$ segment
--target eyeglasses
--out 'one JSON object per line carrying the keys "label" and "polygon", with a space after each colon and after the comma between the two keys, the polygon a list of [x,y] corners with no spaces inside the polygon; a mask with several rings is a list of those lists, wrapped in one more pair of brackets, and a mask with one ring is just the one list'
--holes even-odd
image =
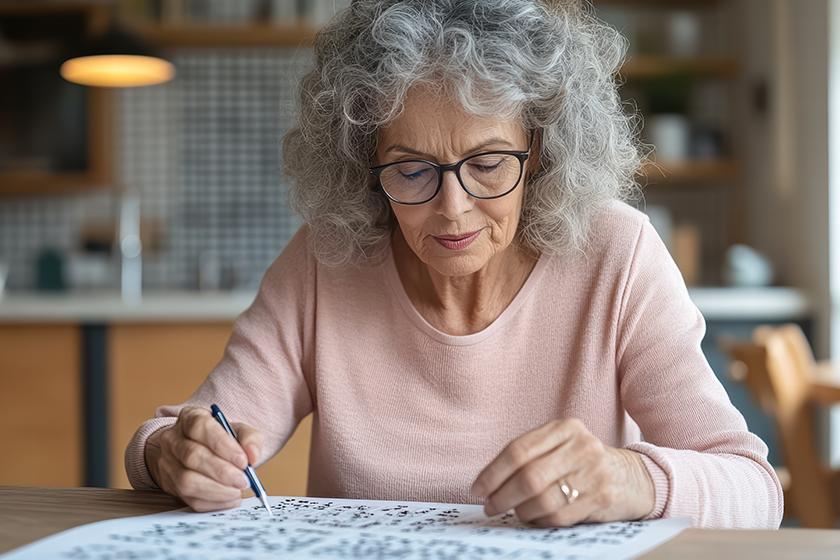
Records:
{"label": "eyeglasses", "polygon": [[493,199],[502,197],[513,191],[518,185],[523,175],[524,163],[529,158],[529,151],[497,151],[478,154],[452,164],[440,165],[420,159],[400,161],[380,166],[370,168],[370,172],[376,177],[387,196],[396,203],[408,205],[418,205],[431,201],[438,193],[442,185],[444,172],[453,171],[463,189],[472,196],[479,199]]}

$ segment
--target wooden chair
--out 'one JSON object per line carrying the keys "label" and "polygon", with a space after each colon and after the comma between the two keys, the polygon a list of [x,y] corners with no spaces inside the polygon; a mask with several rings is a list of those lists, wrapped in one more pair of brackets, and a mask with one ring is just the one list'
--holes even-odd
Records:
{"label": "wooden chair", "polygon": [[798,325],[790,324],[777,327],[760,327],[754,331],[752,343],[723,343],[724,350],[736,360],[732,366],[745,371],[745,380],[753,396],[759,404],[775,421],[783,459],[790,475],[790,483],[785,492],[786,510],[793,511],[803,527],[833,528],[840,514],[840,474],[828,470],[822,463],[817,452],[812,415],[812,405],[817,403],[827,405],[840,403],[840,368],[827,362],[816,363],[807,340]]}

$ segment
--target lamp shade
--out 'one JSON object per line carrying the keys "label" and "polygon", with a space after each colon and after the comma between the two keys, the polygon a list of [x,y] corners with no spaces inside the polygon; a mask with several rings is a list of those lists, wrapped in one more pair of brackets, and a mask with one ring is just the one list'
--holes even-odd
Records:
{"label": "lamp shade", "polygon": [[60,73],[66,80],[83,85],[109,87],[132,87],[159,84],[171,80],[175,75],[175,68],[171,63],[157,56],[153,48],[114,26],[87,44],[74,56],[61,64]]}

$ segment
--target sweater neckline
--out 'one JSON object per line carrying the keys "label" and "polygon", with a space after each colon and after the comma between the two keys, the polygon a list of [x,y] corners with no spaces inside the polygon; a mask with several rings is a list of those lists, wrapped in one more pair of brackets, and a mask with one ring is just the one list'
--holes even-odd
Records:
{"label": "sweater neckline", "polygon": [[389,249],[385,265],[388,278],[397,300],[404,311],[417,328],[431,338],[444,344],[456,346],[465,346],[478,343],[491,336],[505,325],[516,313],[529,296],[534,287],[541,277],[549,259],[544,253],[539,256],[537,262],[523,285],[512,301],[494,321],[483,330],[469,335],[451,335],[443,332],[429,324],[414,306],[407,294],[399,276],[393,253],[393,247],[389,243]]}

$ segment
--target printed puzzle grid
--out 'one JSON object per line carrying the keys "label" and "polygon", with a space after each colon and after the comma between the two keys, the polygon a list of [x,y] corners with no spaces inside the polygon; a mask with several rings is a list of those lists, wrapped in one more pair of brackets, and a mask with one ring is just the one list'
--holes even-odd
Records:
{"label": "printed puzzle grid", "polygon": [[549,560],[580,560],[607,557],[614,559],[632,558],[676,535],[689,524],[687,519],[588,525],[566,528],[539,529],[522,525],[511,512],[488,520],[479,506],[444,504],[279,497],[269,499],[275,516],[270,518],[256,498],[247,499],[241,508],[200,515],[187,509],[146,516],[101,522],[68,531],[23,548],[0,559],[13,560],[46,556],[79,560],[144,559],[185,560],[195,558],[236,560],[249,558],[289,558],[459,559],[539,558]]}

